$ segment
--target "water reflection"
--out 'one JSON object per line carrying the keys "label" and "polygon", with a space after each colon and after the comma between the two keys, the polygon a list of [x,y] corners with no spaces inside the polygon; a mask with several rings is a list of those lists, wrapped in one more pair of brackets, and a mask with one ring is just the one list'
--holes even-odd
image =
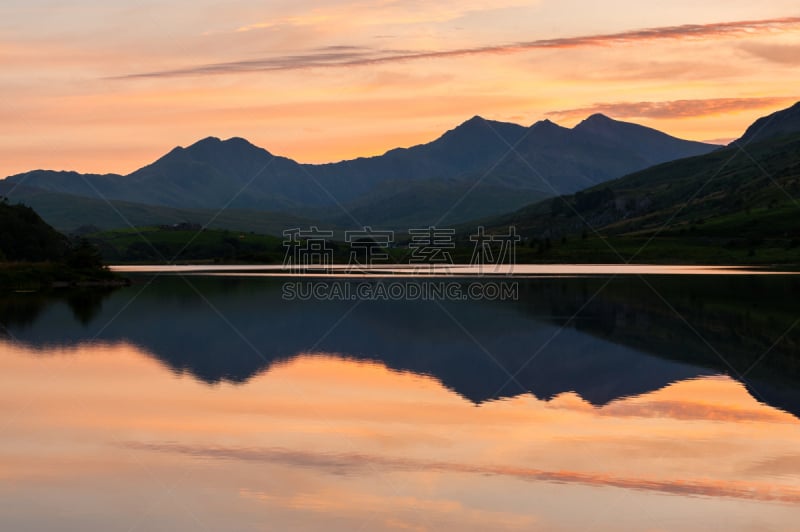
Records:
{"label": "water reflection", "polygon": [[27,345],[6,344],[0,358],[0,403],[4,412],[4,437],[0,444],[0,516],[6,529],[113,530],[355,530],[531,530],[625,530],[792,529],[800,500],[800,423],[791,415],[758,403],[734,380],[719,375],[685,380],[644,395],[615,400],[598,408],[569,391],[543,401],[526,394],[474,406],[429,376],[393,370],[380,363],[311,353],[281,362],[244,384],[221,381],[212,387],[192,377],[171,375],[134,345],[121,343],[47,348],[47,359]]}
{"label": "water reflection", "polygon": [[0,300],[0,321],[17,341],[34,348],[55,345],[78,345],[88,340],[134,344],[178,373],[189,373],[208,384],[223,381],[243,383],[277,363],[310,352],[322,351],[353,359],[378,361],[394,369],[432,376],[473,403],[528,393],[545,400],[572,391],[593,405],[604,405],[618,398],[644,394],[677,381],[723,373],[741,381],[758,400],[800,415],[800,328],[790,328],[798,315],[800,283],[795,277],[689,277],[613,278],[521,279],[519,301],[396,302],[282,301],[281,280],[223,278],[161,279],[149,286],[138,285],[103,295],[92,293],[70,294],[58,301],[34,294],[20,294]]}
{"label": "water reflection", "polygon": [[800,492],[800,434],[798,384],[797,282],[792,277],[727,277],[534,279],[521,281],[519,302],[283,302],[279,279],[164,278],[108,293],[14,294],[0,299],[0,422],[0,521],[3,529],[116,530],[587,530],[789,530],[796,526]]}

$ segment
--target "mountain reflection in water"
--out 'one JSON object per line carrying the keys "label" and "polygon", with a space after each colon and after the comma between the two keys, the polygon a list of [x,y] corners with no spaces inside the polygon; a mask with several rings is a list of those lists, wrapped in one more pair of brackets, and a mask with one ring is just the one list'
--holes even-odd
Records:
{"label": "mountain reflection in water", "polygon": [[376,302],[282,301],[280,278],[164,278],[111,292],[84,291],[11,295],[0,297],[0,422],[0,524],[7,530],[326,530],[682,530],[790,530],[796,527],[800,492],[797,349],[797,284],[793,277],[686,276],[678,277],[519,279],[519,301]]}
{"label": "mountain reflection in water", "polygon": [[353,359],[378,361],[391,368],[432,376],[474,404],[529,392],[543,400],[571,390],[595,406],[655,390],[674,382],[707,375],[726,374],[741,380],[756,399],[800,416],[800,329],[788,329],[799,314],[800,279],[793,277],[651,277],[647,283],[636,277],[594,278],[521,279],[519,301],[360,301],[283,301],[280,279],[192,278],[190,284],[178,278],[161,278],[140,292],[140,285],[108,293],[72,292],[54,300],[38,294],[17,294],[0,302],[0,322],[17,341],[35,348],[56,345],[77,345],[87,341],[125,342],[138,346],[176,372],[186,372],[207,383],[244,382],[279,362],[310,352],[326,352]]}

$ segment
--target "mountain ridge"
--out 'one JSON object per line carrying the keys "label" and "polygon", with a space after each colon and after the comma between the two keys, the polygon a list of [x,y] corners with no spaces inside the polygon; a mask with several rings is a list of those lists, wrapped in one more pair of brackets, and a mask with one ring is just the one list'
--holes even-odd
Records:
{"label": "mountain ridge", "polygon": [[797,103],[785,109],[781,110],[760,118],[747,128],[743,136],[732,143],[742,146],[767,139],[796,133],[800,133],[800,100]]}
{"label": "mountain ridge", "polygon": [[[426,212],[447,212],[474,183],[489,187],[493,191],[473,214],[463,209],[453,213],[449,222],[460,222],[476,215],[498,214],[520,206],[535,198],[571,192],[668,159],[713,151],[717,146],[678,139],[648,128],[650,144],[631,137],[630,131],[641,137],[642,127],[606,118],[591,117],[585,122],[603,121],[602,135],[587,125],[565,128],[545,119],[529,126],[490,120],[476,115],[427,143],[389,150],[382,155],[322,164],[305,164],[274,154],[238,136],[226,139],[210,136],[189,145],[175,147],[157,160],[124,176],[116,174],[84,174],[39,170],[7,177],[4,182],[84,197],[186,209],[209,209],[232,208],[309,215],[326,209],[338,219],[344,210],[359,206],[364,217],[361,223],[399,223],[400,218],[386,220],[384,204],[390,203],[395,210],[403,211],[402,220],[413,219],[418,197],[426,199]],[[403,192],[399,201],[391,191],[394,182]],[[364,203],[376,199],[374,208],[363,209]],[[664,150],[654,149],[652,144],[664,143]],[[459,183],[449,191],[446,183]],[[428,222],[430,217],[420,216],[420,222]]]}
{"label": "mountain ridge", "polygon": [[758,119],[741,137],[728,146],[706,154],[656,165],[572,194],[546,199],[501,216],[465,223],[462,228],[484,225],[502,232],[511,224],[532,243],[540,242],[542,251],[537,260],[576,262],[658,260],[665,262],[737,263],[797,262],[800,257],[800,233],[796,221],[800,211],[800,108],[799,104]]}

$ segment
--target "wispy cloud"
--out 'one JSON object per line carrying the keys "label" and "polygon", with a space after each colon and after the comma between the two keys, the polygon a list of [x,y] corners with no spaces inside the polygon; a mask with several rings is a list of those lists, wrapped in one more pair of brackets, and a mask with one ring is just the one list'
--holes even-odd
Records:
{"label": "wispy cloud", "polygon": [[757,43],[745,43],[741,45],[742,49],[757,57],[775,63],[787,65],[800,65],[800,45],[792,44],[779,44]]}
{"label": "wispy cloud", "polygon": [[744,471],[748,474],[754,474],[768,476],[784,476],[793,477],[800,476],[800,455],[796,454],[787,454],[773,457],[753,464]]}
{"label": "wispy cloud", "polygon": [[616,33],[537,40],[505,44],[445,50],[421,51],[393,51],[373,49],[358,49],[354,47],[339,47],[333,50],[319,49],[300,54],[279,56],[252,60],[234,61],[193,66],[175,69],[124,75],[118,78],[149,78],[210,75],[248,72],[292,70],[325,67],[354,67],[426,59],[437,59],[489,54],[510,54],[539,49],[564,49],[597,46],[621,45],[658,40],[703,40],[746,37],[762,34],[778,33],[800,29],[800,17],[785,17],[773,19],[703,24],[692,24],[642,29]]}
{"label": "wispy cloud", "polygon": [[261,30],[291,27],[317,27],[323,25],[370,26],[381,25],[388,21],[392,24],[411,25],[450,21],[458,19],[470,13],[483,13],[511,7],[523,7],[535,4],[537,0],[495,0],[489,5],[483,0],[438,0],[434,3],[427,0],[355,0],[342,2],[324,3],[305,12],[294,15],[280,16],[238,27],[235,31],[240,33]]}
{"label": "wispy cloud", "polygon": [[506,476],[532,481],[567,483],[649,491],[688,496],[726,497],[747,500],[774,501],[800,504],[800,488],[753,482],[717,480],[703,478],[693,479],[657,479],[613,476],[608,474],[562,470],[553,471],[498,465],[421,460],[361,453],[344,453],[330,454],[280,448],[207,447],[176,444],[168,442],[156,443],[126,442],[123,446],[137,450],[178,453],[198,457],[259,462],[271,462],[297,467],[303,467],[326,470],[334,474],[345,474],[365,469],[372,470],[377,467],[400,471],[415,471]]}
{"label": "wispy cloud", "polygon": [[235,30],[237,32],[247,32],[255,30],[266,29],[284,26],[307,26],[329,22],[330,17],[325,15],[318,15],[310,16],[306,16],[301,16],[287,17],[269,21],[255,23],[240,27]]}
{"label": "wispy cloud", "polygon": [[794,102],[800,98],[796,96],[781,96],[775,97],[693,99],[688,100],[597,103],[590,106],[549,112],[545,114],[555,119],[565,119],[582,118],[595,113],[602,113],[617,118],[682,118],[714,115],[746,110],[762,108],[772,108]]}

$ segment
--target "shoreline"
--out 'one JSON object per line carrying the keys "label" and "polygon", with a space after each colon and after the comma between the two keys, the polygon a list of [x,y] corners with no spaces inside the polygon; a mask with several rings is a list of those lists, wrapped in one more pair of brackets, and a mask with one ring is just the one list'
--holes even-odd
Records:
{"label": "shoreline", "polygon": [[50,262],[37,263],[17,262],[0,263],[0,292],[27,291],[38,291],[69,288],[113,288],[131,285],[131,280],[107,268],[86,270],[80,269],[74,269],[62,264]]}

